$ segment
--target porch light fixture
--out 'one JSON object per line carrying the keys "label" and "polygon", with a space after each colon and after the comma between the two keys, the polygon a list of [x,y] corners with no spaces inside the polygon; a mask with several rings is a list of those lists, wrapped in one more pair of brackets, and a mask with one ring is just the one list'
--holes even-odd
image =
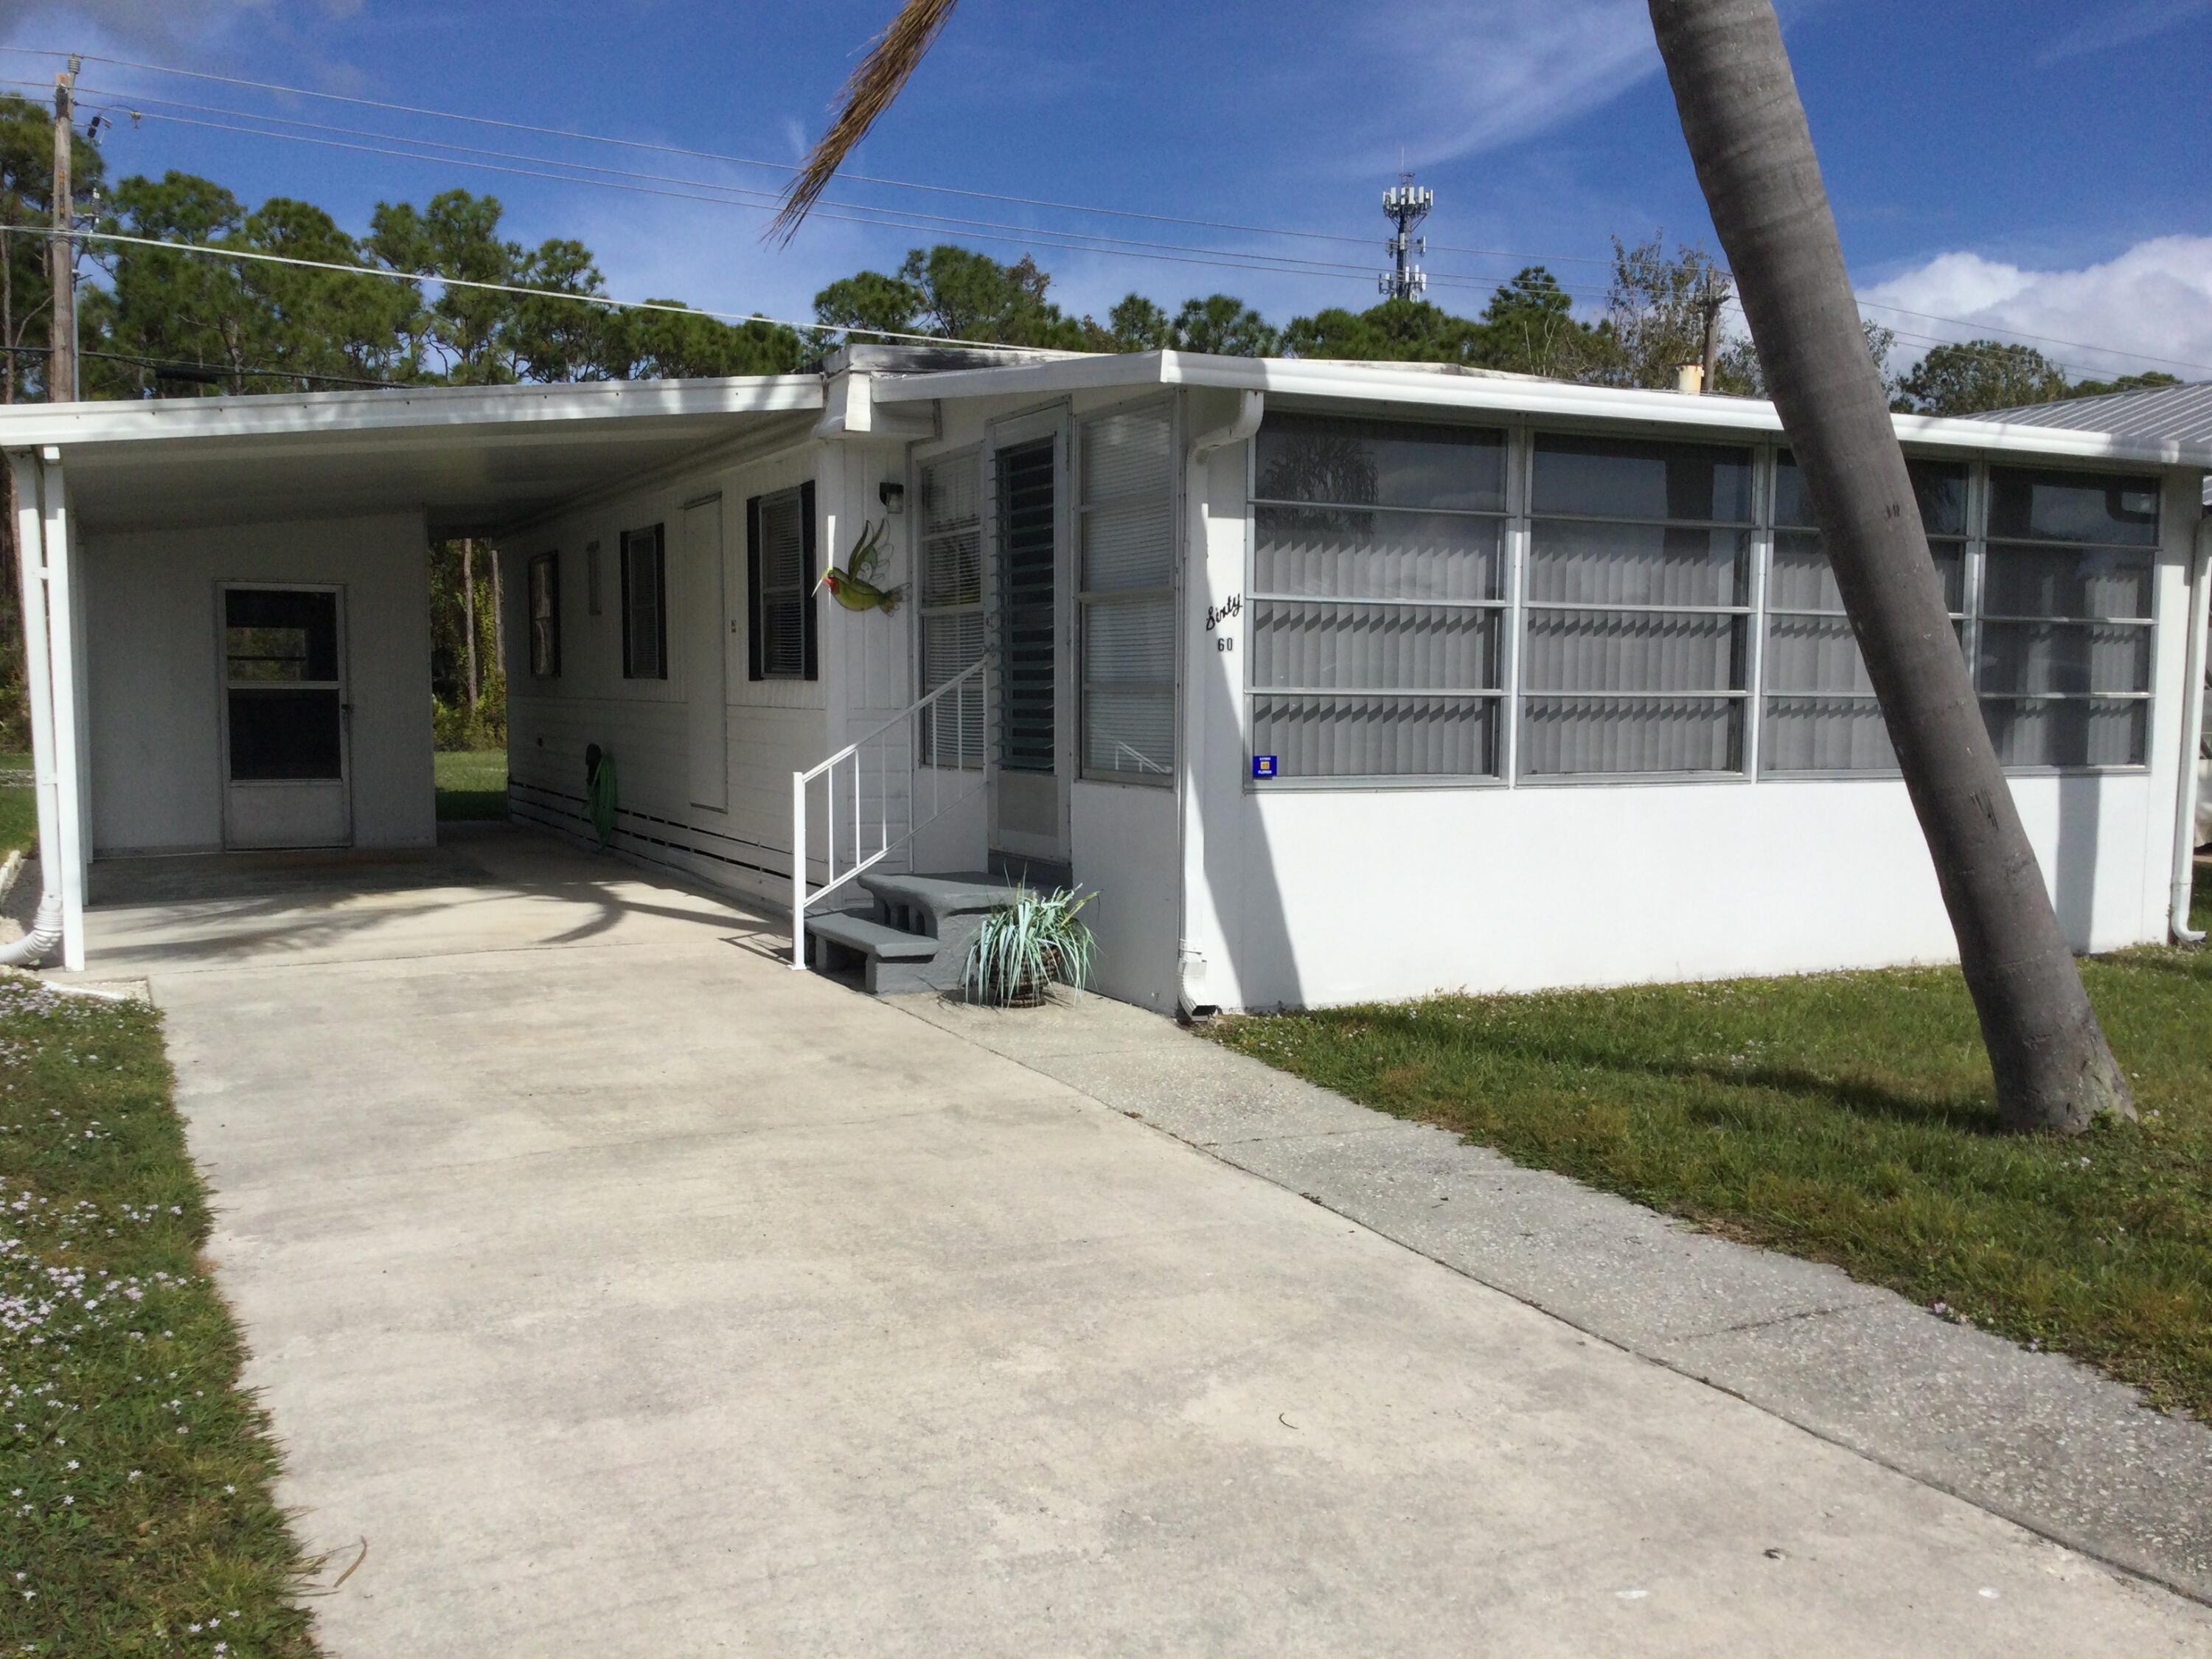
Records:
{"label": "porch light fixture", "polygon": [[888,514],[896,516],[903,514],[905,501],[905,485],[901,482],[886,481],[879,483],[878,493],[879,501]]}

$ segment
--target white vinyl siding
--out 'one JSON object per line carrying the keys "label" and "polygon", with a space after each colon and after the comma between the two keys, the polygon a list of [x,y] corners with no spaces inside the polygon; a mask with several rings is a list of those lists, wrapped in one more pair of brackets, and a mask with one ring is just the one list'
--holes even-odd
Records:
{"label": "white vinyl siding", "polygon": [[1753,513],[1753,453],[1748,448],[1547,434],[1535,438],[1522,684],[1520,769],[1523,777],[1740,773],[1744,768]]}
{"label": "white vinyl siding", "polygon": [[1269,416],[1255,446],[1255,540],[1248,629],[1253,753],[1274,757],[1276,778],[1288,781],[1491,778],[1498,775],[1503,674],[1506,438],[1493,429],[1290,415]]}
{"label": "white vinyl siding", "polygon": [[[918,606],[922,692],[934,691],[983,659],[988,630],[983,604],[980,457],[973,449],[927,461],[919,468],[920,541]],[[924,718],[920,738],[924,763],[975,769],[984,764],[986,695],[979,677],[939,701]]]}
{"label": "white vinyl siding", "polygon": [[1079,435],[1082,768],[1085,775],[1165,786],[1172,781],[1175,756],[1175,557],[1174,429],[1171,406],[1164,402],[1097,415],[1083,422]]}

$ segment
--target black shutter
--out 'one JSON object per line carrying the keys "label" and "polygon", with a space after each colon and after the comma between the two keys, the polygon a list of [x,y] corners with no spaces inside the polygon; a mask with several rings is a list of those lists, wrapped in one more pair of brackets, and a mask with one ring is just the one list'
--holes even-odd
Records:
{"label": "black shutter", "polygon": [[631,534],[625,532],[621,536],[620,556],[621,632],[623,657],[623,675],[625,679],[635,678],[631,647],[633,626],[631,566]]}
{"label": "black shutter", "polygon": [[746,507],[747,574],[746,583],[746,601],[748,638],[748,679],[754,681],[763,680],[761,578],[761,496],[749,498]]}
{"label": "black shutter", "polygon": [[818,580],[815,483],[811,480],[799,486],[805,591],[800,598],[803,609],[803,678],[809,682],[818,679],[817,630],[817,596],[814,589]]}
{"label": "black shutter", "polygon": [[656,634],[655,679],[668,679],[667,594],[665,524],[658,523],[653,528],[653,558],[655,577],[655,608],[653,619]]}

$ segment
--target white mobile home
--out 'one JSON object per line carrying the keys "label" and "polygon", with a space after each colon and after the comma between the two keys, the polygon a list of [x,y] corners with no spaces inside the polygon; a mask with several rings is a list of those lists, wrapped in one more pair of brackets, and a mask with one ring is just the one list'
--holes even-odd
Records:
{"label": "white mobile home", "polygon": [[[994,873],[1093,888],[1103,990],[1147,1006],[1243,1007],[1943,960],[1954,948],[1932,873],[1771,405],[1407,366],[1145,355],[1073,356],[860,348],[816,376],[659,384],[411,391],[0,410],[18,489],[29,600],[52,611],[41,755],[72,936],[93,863],[108,854],[294,845],[417,846],[433,840],[423,550],[434,535],[487,535],[500,547],[508,613],[511,815],[567,834],[589,834],[586,750],[614,761],[613,849],[789,908],[796,877],[822,949],[920,964],[936,909]],[[2185,911],[2206,595],[2201,499],[2212,443],[1899,416],[1938,568],[1993,732],[2069,936],[2085,951],[2163,939]]]}

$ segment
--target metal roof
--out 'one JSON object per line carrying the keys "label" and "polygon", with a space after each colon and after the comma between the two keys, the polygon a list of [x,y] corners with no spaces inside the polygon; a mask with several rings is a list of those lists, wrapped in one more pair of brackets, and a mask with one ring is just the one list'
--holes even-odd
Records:
{"label": "metal roof", "polygon": [[2064,399],[2022,408],[1988,411],[1965,418],[2008,424],[2099,432],[2118,437],[2166,439],[2182,442],[2212,443],[2212,381]]}

